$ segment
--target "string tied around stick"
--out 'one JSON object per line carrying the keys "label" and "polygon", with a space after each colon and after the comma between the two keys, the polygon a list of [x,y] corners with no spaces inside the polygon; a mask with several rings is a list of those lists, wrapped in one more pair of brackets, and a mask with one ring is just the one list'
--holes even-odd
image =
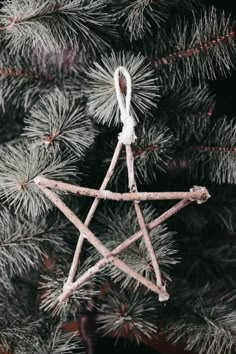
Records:
{"label": "string tied around stick", "polygon": [[[132,85],[131,78],[129,73],[125,67],[120,66],[115,70],[114,77],[116,93],[117,98],[121,115],[121,120],[123,124],[123,128],[121,132],[118,137],[119,141],[125,145],[130,145],[135,142],[136,138],[135,131],[135,121],[133,117],[130,113],[131,96],[132,90]],[[119,74],[123,74],[126,80],[126,96],[124,100],[120,86],[120,78]]]}

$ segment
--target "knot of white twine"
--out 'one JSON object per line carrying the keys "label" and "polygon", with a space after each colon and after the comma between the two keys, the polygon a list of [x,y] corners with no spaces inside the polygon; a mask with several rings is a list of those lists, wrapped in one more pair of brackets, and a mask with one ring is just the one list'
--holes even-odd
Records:
{"label": "knot of white twine", "polygon": [[190,192],[195,192],[199,191],[206,192],[206,199],[202,200],[196,200],[198,201],[191,199],[189,200],[193,201],[196,201],[198,205],[199,204],[202,204],[206,202],[211,196],[208,192],[206,188],[201,186],[197,186],[195,185],[194,187],[190,189]]}
{"label": "knot of white twine", "polygon": [[[126,68],[121,66],[116,69],[114,75],[116,94],[121,114],[121,120],[123,124],[123,128],[121,133],[119,134],[119,138],[118,138],[120,142],[126,145],[130,145],[135,142],[136,138],[137,138],[135,134],[135,121],[133,117],[130,113],[131,96],[132,88],[131,78]],[[126,93],[125,104],[123,97],[120,86],[120,79],[119,73],[123,74],[126,80]]]}

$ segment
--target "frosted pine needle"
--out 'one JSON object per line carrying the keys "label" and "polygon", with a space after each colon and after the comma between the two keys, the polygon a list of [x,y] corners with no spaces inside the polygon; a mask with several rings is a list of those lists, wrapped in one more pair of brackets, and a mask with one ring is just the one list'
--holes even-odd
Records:
{"label": "frosted pine needle", "polygon": [[58,149],[60,150],[67,149],[81,159],[94,140],[95,134],[91,120],[85,114],[82,106],[79,101],[74,100],[67,97],[57,89],[56,91],[46,96],[42,97],[40,101],[32,108],[26,120],[25,118],[26,125],[24,134],[38,144],[54,150]]}
{"label": "frosted pine needle", "polygon": [[20,212],[25,213],[30,218],[35,218],[36,216],[44,214],[52,205],[50,201],[46,198],[44,194],[37,186],[32,179],[39,175],[43,175],[52,178],[63,180],[67,180],[76,175],[75,160],[66,158],[65,161],[58,157],[51,156],[45,151],[34,145],[30,145],[22,143],[15,146],[6,146],[1,148],[0,159],[0,195],[9,205],[13,205],[15,209],[15,213]]}
{"label": "frosted pine needle", "polygon": [[139,290],[134,292],[132,291],[128,293],[122,292],[118,292],[111,290],[105,295],[103,306],[99,309],[98,320],[99,328],[102,333],[106,335],[110,335],[114,336],[118,339],[124,336],[129,336],[130,337],[139,343],[153,337],[157,333],[158,329],[157,321],[158,319],[158,304],[154,297],[153,297],[144,290]]}
{"label": "frosted pine needle", "polygon": [[43,50],[45,51],[58,50],[65,48],[75,49],[87,56],[89,52],[92,56],[108,47],[107,33],[114,36],[115,33],[111,15],[106,10],[107,4],[100,0],[73,0],[69,1],[61,0],[54,1],[48,0],[6,0],[3,5],[0,12],[1,18],[1,29],[8,48],[13,52],[32,54],[32,49],[39,53]]}

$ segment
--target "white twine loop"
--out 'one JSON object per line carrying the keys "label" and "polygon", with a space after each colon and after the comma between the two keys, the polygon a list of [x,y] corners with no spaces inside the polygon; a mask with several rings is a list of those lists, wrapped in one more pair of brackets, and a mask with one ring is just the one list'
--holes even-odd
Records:
{"label": "white twine loop", "polygon": [[[135,131],[134,126],[135,128],[135,121],[133,117],[130,113],[131,96],[132,88],[131,78],[126,68],[121,66],[116,69],[114,75],[116,94],[121,114],[121,120],[123,124],[123,128],[121,133],[119,134],[119,138],[118,138],[120,142],[126,145],[130,145],[135,142],[136,138]],[[124,105],[124,101],[120,86],[119,73],[123,74],[126,80],[126,96],[125,103]]]}

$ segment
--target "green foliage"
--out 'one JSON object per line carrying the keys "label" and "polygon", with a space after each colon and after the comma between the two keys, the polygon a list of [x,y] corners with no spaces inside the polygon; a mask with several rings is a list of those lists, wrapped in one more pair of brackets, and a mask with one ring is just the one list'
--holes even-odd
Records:
{"label": "green foliage", "polygon": [[103,304],[99,310],[98,317],[98,323],[100,331],[104,334],[113,335],[118,339],[123,336],[130,336],[131,332],[131,338],[139,343],[146,340],[151,339],[158,331],[157,321],[158,323],[158,307],[154,297],[143,289],[133,292],[119,292],[110,289],[106,295]]}
{"label": "green foliage", "polygon": [[235,170],[235,145],[236,127],[234,119],[228,120],[226,116],[221,119],[217,120],[215,124],[212,127],[208,135],[202,143],[201,145],[194,145],[189,148],[196,165],[196,161],[198,161],[197,167],[204,178],[207,174],[207,176],[211,181],[220,184],[226,183],[229,184],[235,184],[236,179]]}
{"label": "green foliage", "polygon": [[[58,51],[54,49],[48,52],[42,48],[40,54],[31,53],[30,57],[23,55],[13,55],[6,49],[0,52],[0,105],[3,111],[8,111],[13,106],[13,111],[20,108],[26,111],[36,103],[40,97],[45,95],[56,89],[60,90],[67,95],[72,95],[75,100],[80,94],[80,85],[78,77],[79,67],[79,62],[77,53],[71,50],[65,49]],[[18,92],[22,92],[19,97]]]}
{"label": "green foliage", "polygon": [[34,53],[40,53],[42,49],[47,51],[58,50],[65,48],[75,49],[80,51],[82,55],[86,55],[88,50],[91,54],[95,55],[96,51],[101,51],[109,47],[104,35],[109,31],[112,36],[115,30],[111,27],[112,19],[111,15],[106,10],[106,4],[100,0],[72,0],[68,1],[62,0],[53,1],[47,0],[9,0],[4,2],[0,15],[1,25],[2,23],[3,38],[6,45],[13,53],[30,53],[33,47]]}
{"label": "green foliage", "polygon": [[73,161],[75,164],[75,159],[70,158],[63,161],[60,156],[51,156],[46,151],[39,148],[38,146],[21,143],[14,146],[6,146],[1,148],[0,167],[0,197],[11,206],[14,206],[15,212],[20,211],[33,218],[39,215],[45,214],[51,206],[50,202],[34,182],[34,178],[40,175],[51,178],[62,180],[68,180],[76,174],[76,170],[72,163]]}
{"label": "green foliage", "polygon": [[122,1],[117,1],[117,5],[119,12],[122,27],[125,29],[125,33],[128,33],[129,38],[131,42],[139,39],[146,38],[150,35],[152,35],[152,32],[160,28],[168,17],[169,13],[174,6],[175,9],[182,8],[180,9],[187,8],[192,9],[195,3],[198,3],[198,0],[133,0],[120,0]]}
{"label": "green foliage", "polygon": [[167,325],[164,331],[175,343],[181,340],[185,341],[187,350],[196,350],[199,354],[228,353],[235,351],[235,337],[236,333],[235,322],[236,318],[235,305],[235,292],[230,292],[226,294],[220,292],[220,289],[210,289],[206,286],[205,288],[195,291],[184,288],[178,292],[173,300],[173,305],[172,310],[166,316]]}
{"label": "green foliage", "polygon": [[46,220],[35,220],[34,223],[30,222],[19,215],[13,215],[6,209],[2,209],[0,212],[0,277],[5,279],[11,277],[24,274],[36,267],[37,268],[42,257],[47,248],[53,248],[55,252],[62,253],[69,253],[69,249],[66,245],[61,234],[60,223],[54,224],[52,228],[47,225]]}
{"label": "green foliage", "polygon": [[[62,293],[62,290],[67,278],[69,270],[68,266],[72,262],[69,260],[66,264],[62,265],[56,265],[53,274],[48,274],[43,275],[40,284],[40,289],[43,291],[41,307],[43,311],[50,313],[53,317],[57,316],[63,321],[65,321],[71,317],[75,319],[78,312],[82,312],[86,310],[88,303],[94,303],[95,296],[98,294],[98,289],[99,281],[93,278],[92,280],[86,282],[70,296],[69,300],[65,302],[59,303],[58,298]],[[76,277],[81,276],[89,267],[85,265],[77,272]]]}
{"label": "green foliage", "polygon": [[213,6],[209,10],[203,9],[200,17],[193,14],[192,20],[188,21],[177,19],[175,26],[172,26],[171,30],[159,30],[153,40],[153,42],[146,44],[144,51],[145,53],[155,65],[160,81],[159,81],[166,93],[169,90],[189,82],[194,78],[201,81],[208,79],[215,80],[219,75],[226,76],[234,66],[235,56],[234,23],[229,16],[226,16],[223,11],[219,13]]}
{"label": "green foliage", "polygon": [[68,149],[68,153],[72,152],[80,158],[84,156],[86,150],[90,147],[94,140],[95,133],[90,119],[84,116],[84,110],[81,103],[72,99],[65,97],[63,93],[59,91],[56,91],[44,97],[35,105],[34,105],[25,121],[27,125],[25,129],[25,135],[36,144],[55,151],[59,148],[59,153]]}
{"label": "green foliage", "polygon": [[190,85],[182,86],[176,90],[170,92],[162,97],[159,104],[159,110],[158,115],[171,126],[177,139],[185,143],[191,142],[192,140],[201,141],[201,138],[207,133],[207,129],[209,129],[215,105],[215,98],[210,89],[209,85],[205,84],[204,85],[194,86]]}

